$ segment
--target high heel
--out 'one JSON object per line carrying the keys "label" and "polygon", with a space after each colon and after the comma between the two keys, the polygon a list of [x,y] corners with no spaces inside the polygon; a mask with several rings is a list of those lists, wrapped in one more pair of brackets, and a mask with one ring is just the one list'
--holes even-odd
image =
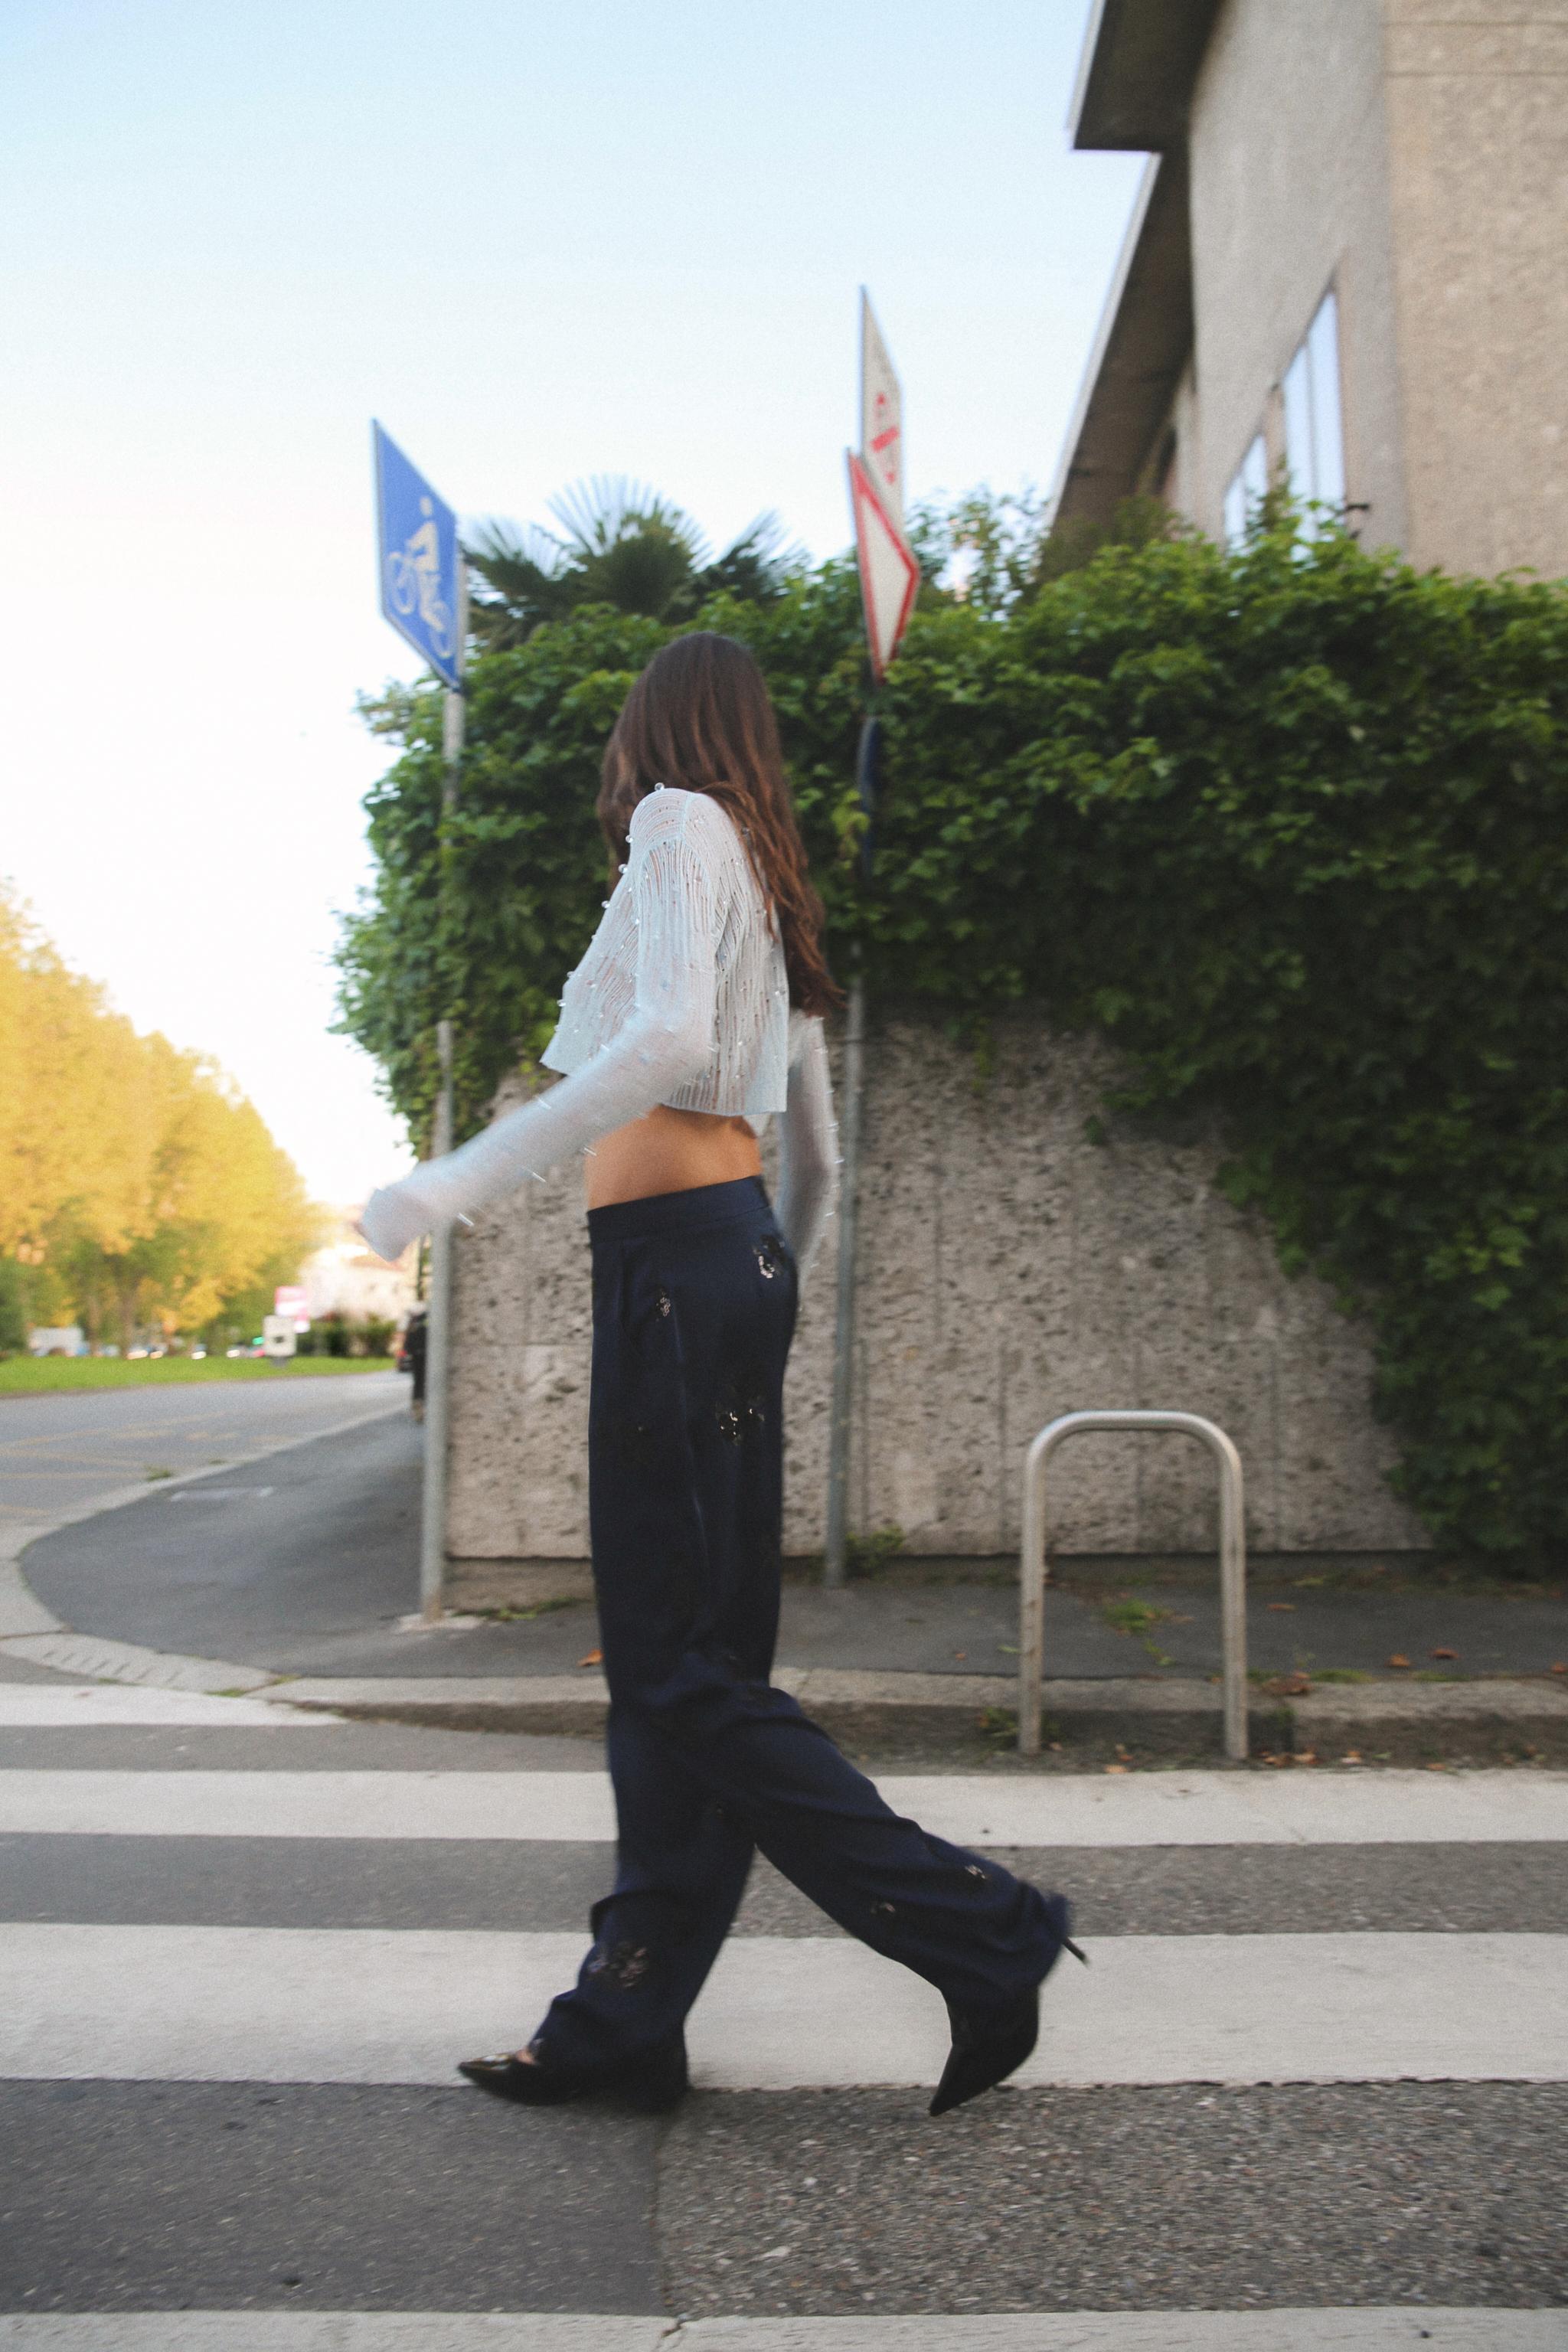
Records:
{"label": "high heel", "polygon": [[1070,1907],[1065,1895],[1054,1895],[1043,1897],[1056,1943],[1041,1979],[1003,2011],[964,2011],[948,2002],[952,2045],[940,2083],[928,2109],[933,2117],[942,2116],[1000,2083],[1026,2062],[1036,2045],[1038,2029],[1039,1986],[1065,1949],[1087,1966],[1087,1957],[1070,1937]]}
{"label": "high heel", "polygon": [[584,2096],[607,2095],[644,2114],[661,2113],[676,2105],[689,2086],[684,2033],[680,2032],[617,2069],[589,2073],[560,2068],[539,2057],[530,2062],[511,2053],[458,2063],[458,2071],[480,2089],[491,2095],[528,2105],[543,2106],[564,2104]]}

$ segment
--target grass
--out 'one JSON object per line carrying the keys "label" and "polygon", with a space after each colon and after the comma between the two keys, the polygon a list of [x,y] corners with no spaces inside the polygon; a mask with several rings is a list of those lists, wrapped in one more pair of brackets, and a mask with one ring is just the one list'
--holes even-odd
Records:
{"label": "grass", "polygon": [[239,1381],[283,1381],[355,1374],[393,1369],[392,1358],[340,1359],[328,1357],[298,1359],[279,1367],[261,1360],[211,1357],[198,1361],[184,1357],[131,1360],[97,1358],[16,1358],[0,1360],[0,1396]]}
{"label": "grass", "polygon": [[558,1597],[544,1600],[528,1606],[501,1605],[465,1610],[463,1613],[490,1622],[502,1623],[531,1621],[580,1605],[576,1600],[569,1597]]}
{"label": "grass", "polygon": [[1143,1635],[1154,1625],[1168,1619],[1170,1612],[1153,1604],[1134,1599],[1110,1601],[1102,1605],[1102,1614],[1107,1623],[1119,1633],[1131,1635]]}

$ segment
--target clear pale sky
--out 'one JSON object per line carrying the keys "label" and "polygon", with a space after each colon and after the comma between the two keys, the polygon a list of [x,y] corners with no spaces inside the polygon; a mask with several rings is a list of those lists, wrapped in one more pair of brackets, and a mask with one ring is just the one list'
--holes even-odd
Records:
{"label": "clear pale sky", "polygon": [[375,610],[368,420],[376,414],[463,516],[542,520],[549,494],[590,472],[630,473],[684,504],[717,543],[768,507],[817,555],[847,542],[842,452],[855,427],[857,285],[867,281],[904,384],[910,494],[1049,482],[1138,178],[1138,158],[1070,154],[1063,130],[1088,0],[8,0],[0,18],[6,132],[0,152],[0,403],[7,456],[1,603],[0,864],[66,955],[139,1024],[213,1054],[251,1096],[320,1198],[349,1202],[407,1162],[404,1139],[358,1051],[331,1036],[334,921],[367,877],[360,799],[387,757],[354,717],[353,696],[418,667]]}

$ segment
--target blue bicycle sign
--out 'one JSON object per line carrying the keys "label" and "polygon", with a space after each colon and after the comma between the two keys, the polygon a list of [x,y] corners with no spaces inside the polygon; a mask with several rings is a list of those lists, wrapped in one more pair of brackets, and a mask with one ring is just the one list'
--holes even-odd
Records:
{"label": "blue bicycle sign", "polygon": [[458,688],[462,676],[460,555],[456,516],[378,424],[373,425],[377,497],[379,589],[382,613],[450,688]]}

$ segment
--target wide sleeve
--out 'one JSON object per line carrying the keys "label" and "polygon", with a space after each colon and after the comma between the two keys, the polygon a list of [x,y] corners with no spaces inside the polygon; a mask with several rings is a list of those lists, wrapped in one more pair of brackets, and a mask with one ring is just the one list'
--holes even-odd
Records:
{"label": "wide sleeve", "polygon": [[796,1013],[791,1018],[791,1044],[785,1107],[780,1128],[781,1156],[776,1215],[803,1279],[815,1256],[833,1209],[837,1186],[838,1151],[823,1021]]}
{"label": "wide sleeve", "polygon": [[446,1156],[420,1164],[407,1179],[373,1193],[360,1227],[378,1255],[395,1259],[416,1236],[488,1203],[655,1107],[699,1072],[713,1053],[716,1024],[716,945],[721,924],[719,866],[699,795],[660,790],[646,797],[634,814],[623,887],[631,894],[637,941],[635,995],[631,1012],[616,1035],[581,1068]]}

